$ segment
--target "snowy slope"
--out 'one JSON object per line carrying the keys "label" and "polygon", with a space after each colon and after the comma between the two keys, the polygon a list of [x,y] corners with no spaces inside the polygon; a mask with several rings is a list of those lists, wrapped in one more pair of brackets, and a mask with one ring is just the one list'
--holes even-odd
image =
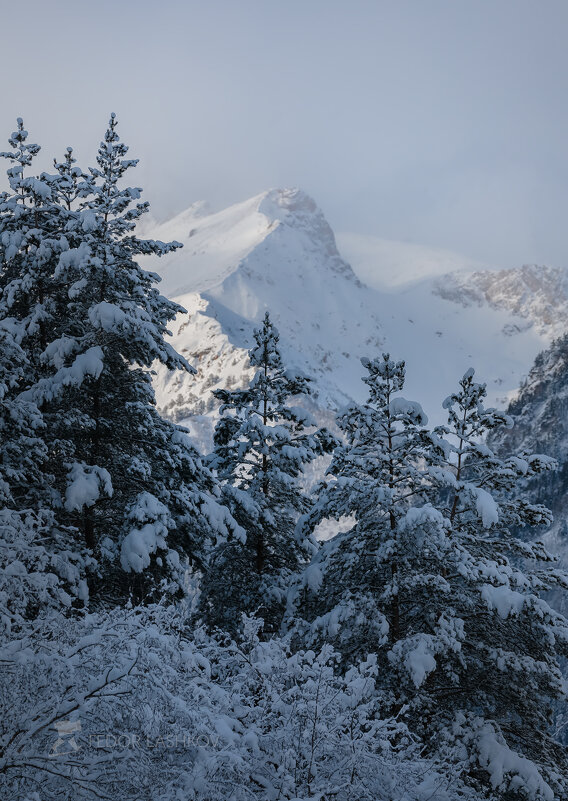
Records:
{"label": "snowy slope", "polygon": [[[365,391],[359,357],[388,349],[393,357],[406,359],[408,366],[406,396],[421,401],[433,422],[443,422],[442,401],[455,387],[458,379],[471,365],[487,384],[491,403],[504,403],[514,393],[537,353],[545,347],[558,329],[543,316],[543,304],[531,305],[524,282],[502,281],[502,272],[472,271],[473,264],[445,252],[410,248],[381,246],[372,269],[369,240],[364,249],[364,263],[357,265],[357,247],[349,247],[354,269],[339,254],[333,232],[313,200],[300,190],[271,190],[220,212],[208,213],[201,203],[152,230],[152,236],[163,240],[176,239],[184,244],[184,249],[168,255],[159,265],[163,278],[162,291],[177,300],[189,311],[173,324],[174,344],[198,369],[198,376],[171,375],[159,368],[156,383],[159,408],[178,420],[215,411],[211,388],[243,385],[250,378],[245,354],[254,328],[267,308],[280,332],[282,352],[288,364],[314,377],[315,402],[323,414],[352,398],[363,399]],[[366,286],[355,273],[370,277],[374,287]],[[439,278],[449,266],[463,271]],[[507,285],[512,294],[507,300]]]}
{"label": "snowy slope", "polygon": [[252,332],[267,308],[280,332],[282,349],[289,365],[317,378],[315,389],[317,405],[324,409],[344,404],[350,399],[350,389],[358,384],[361,373],[358,355],[382,347],[381,327],[374,299],[339,255],[332,230],[310,197],[297,190],[275,190],[216,214],[200,217],[190,210],[151,232],[156,238],[181,240],[185,247],[162,262],[163,291],[177,299],[189,312],[176,320],[173,344],[198,367],[198,376],[169,375],[161,369],[156,381],[159,406],[168,414],[183,420],[189,413],[206,413],[214,407],[210,390],[216,386],[239,385],[247,381],[246,350],[252,343]]}
{"label": "snowy slope", "polygon": [[487,265],[480,263],[449,250],[422,246],[412,243],[384,239],[374,236],[341,232],[336,235],[338,246],[341,253],[352,265],[359,278],[370,287],[383,291],[396,290],[421,280],[457,271],[471,272],[486,269]]}
{"label": "snowy slope", "polygon": [[167,256],[159,263],[163,280],[161,291],[172,298],[192,292],[202,292],[219,283],[234,271],[236,267],[268,234],[272,221],[259,210],[263,194],[218,213],[207,213],[207,204],[197,202],[180,214],[152,230],[151,235],[164,241],[176,240],[184,243],[183,256],[178,253]]}

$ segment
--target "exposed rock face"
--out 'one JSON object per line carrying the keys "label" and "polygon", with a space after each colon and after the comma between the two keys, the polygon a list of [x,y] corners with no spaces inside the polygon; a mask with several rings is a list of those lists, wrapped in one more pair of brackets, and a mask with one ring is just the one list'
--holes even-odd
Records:
{"label": "exposed rock face", "polygon": [[553,342],[551,347],[539,354],[516,398],[510,404],[508,410],[514,421],[514,427],[490,441],[491,446],[503,452],[522,450],[541,453],[554,457],[558,462],[558,470],[544,474],[527,484],[527,494],[530,500],[544,504],[553,511],[555,519],[552,529],[544,533],[552,551],[560,553],[565,563],[568,563],[568,334]]}
{"label": "exposed rock face", "polygon": [[[488,304],[493,308],[506,310],[521,318],[521,326],[517,329],[522,331],[522,322],[527,327],[534,325],[539,332],[555,336],[562,335],[568,328],[568,273],[564,269],[533,265],[526,265],[520,268],[497,271],[480,271],[469,274],[453,273],[435,281],[434,292],[447,300],[466,306]],[[514,328],[503,332],[510,335],[517,332]]]}

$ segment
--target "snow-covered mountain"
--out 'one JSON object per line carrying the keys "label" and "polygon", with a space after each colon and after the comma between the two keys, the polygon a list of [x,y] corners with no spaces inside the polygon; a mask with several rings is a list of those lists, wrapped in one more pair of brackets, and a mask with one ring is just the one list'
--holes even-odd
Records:
{"label": "snow-covered mountain", "polygon": [[[544,453],[555,458],[558,463],[558,470],[547,472],[529,481],[524,495],[532,501],[544,504],[553,511],[554,524],[545,534],[545,541],[551,551],[561,556],[564,568],[568,567],[568,333],[559,338],[546,350],[539,354],[517,396],[507,410],[514,420],[514,426],[510,429],[498,431],[490,440],[491,447],[504,453],[522,451]],[[565,614],[567,609],[566,601],[562,600],[562,609]]]}
{"label": "snow-covered mountain", "polygon": [[321,409],[335,408],[347,402],[358,387],[361,370],[358,356],[379,349],[385,344],[375,294],[367,289],[339,254],[331,228],[311,198],[298,190],[274,190],[215,214],[203,215],[202,207],[193,207],[151,233],[159,239],[175,239],[184,243],[184,249],[166,257],[161,264],[163,279],[162,291],[179,301],[189,312],[179,317],[174,328],[174,345],[199,369],[196,377],[159,371],[156,383],[159,406],[177,419],[210,411],[215,405],[210,391],[213,387],[242,385],[249,380],[246,351],[252,342],[252,331],[267,308],[280,333],[282,350],[288,364],[315,378],[314,400]]}
{"label": "snow-covered mountain", "polygon": [[[501,309],[511,312],[525,322],[521,324],[524,328],[533,327],[547,338],[562,336],[568,329],[568,272],[564,269],[533,265],[525,265],[521,268],[496,271],[483,270],[467,275],[454,274],[446,276],[435,284],[435,292],[444,298],[466,307],[474,305],[481,306],[486,304],[495,309]],[[506,332],[510,334],[516,333],[516,329]]]}
{"label": "snow-covered mountain", "polygon": [[[475,367],[479,379],[487,382],[490,402],[504,404],[516,390],[537,354],[559,333],[568,317],[567,283],[564,271],[533,267],[502,271],[477,270],[476,265],[446,252],[420,249],[396,243],[390,248],[384,240],[341,238],[352,259],[352,267],[339,254],[334,234],[315,202],[300,189],[270,190],[215,214],[198,203],[167,222],[152,228],[153,238],[182,241],[184,248],[166,256],[158,266],[163,277],[162,291],[188,309],[173,325],[173,344],[198,368],[198,376],[171,374],[160,368],[156,377],[157,400],[162,412],[178,420],[214,411],[211,388],[243,385],[250,377],[246,355],[253,330],[267,308],[280,332],[282,352],[288,364],[314,377],[314,400],[323,415],[352,398],[362,399],[366,393],[359,359],[387,349],[394,358],[405,358],[408,364],[406,395],[422,402],[433,423],[443,421],[442,401],[468,367]],[[451,266],[459,270],[439,276]]]}

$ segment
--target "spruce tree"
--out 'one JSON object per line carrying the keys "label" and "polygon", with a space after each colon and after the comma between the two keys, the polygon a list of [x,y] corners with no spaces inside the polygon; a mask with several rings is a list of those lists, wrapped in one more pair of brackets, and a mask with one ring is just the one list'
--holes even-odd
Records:
{"label": "spruce tree", "polygon": [[[432,758],[443,764],[449,781],[463,779],[485,798],[550,799],[566,792],[566,759],[562,749],[550,736],[552,702],[565,696],[559,661],[568,645],[568,622],[547,605],[541,593],[566,581],[541,543],[528,544],[515,538],[513,529],[549,520],[546,509],[528,503],[514,491],[520,480],[550,467],[552,461],[532,454],[499,459],[481,439],[482,434],[511,422],[503,413],[484,408],[485,386],[473,382],[473,370],[465,373],[458,391],[445,400],[449,425],[427,432],[419,406],[389,395],[403,386],[379,362],[369,375],[375,402],[349,412],[349,436],[331,464],[332,479],[321,489],[315,512],[303,523],[307,534],[321,517],[353,513],[357,520],[350,530],[326,542],[305,573],[296,602],[305,622],[296,624],[296,631],[310,647],[327,638],[337,645],[348,665],[365,653],[376,652],[379,665],[379,690],[384,711],[399,715],[423,741]],[[402,413],[413,417],[392,427],[393,416]]]}
{"label": "spruce tree", "polygon": [[396,640],[400,627],[401,602],[398,572],[403,555],[400,548],[398,529],[400,521],[412,505],[423,503],[431,490],[424,468],[428,456],[429,436],[424,427],[428,420],[420,405],[401,396],[406,370],[404,361],[394,362],[387,353],[378,358],[361,360],[368,374],[363,378],[369,389],[368,403],[353,404],[340,414],[337,421],[344,438],[343,442],[334,452],[327,479],[317,489],[317,499],[312,510],[301,522],[301,530],[308,534],[325,518],[355,518],[355,524],[349,531],[339,534],[321,548],[304,577],[304,586],[296,602],[310,620],[318,618],[316,639],[330,639],[350,662],[386,643],[386,633]]}
{"label": "spruce tree", "polygon": [[261,327],[254,331],[255,346],[249,351],[250,364],[257,370],[248,388],[240,390],[216,390],[214,394],[221,401],[220,418],[214,433],[214,448],[210,462],[223,486],[223,499],[243,531],[240,536],[220,545],[214,552],[202,589],[201,613],[209,624],[234,632],[240,623],[241,613],[256,614],[264,619],[266,632],[278,629],[285,605],[287,589],[294,574],[313,552],[315,544],[310,537],[296,537],[295,528],[299,515],[307,513],[310,503],[299,482],[305,465],[332,448],[336,441],[326,429],[317,429],[311,417],[304,409],[291,405],[292,397],[310,394],[309,379],[285,369],[278,346],[279,336],[266,311]]}
{"label": "spruce tree", "polygon": [[85,549],[76,543],[72,531],[58,525],[53,512],[52,475],[45,471],[48,460],[47,427],[41,411],[33,401],[24,397],[25,391],[46,372],[41,355],[55,324],[57,295],[54,273],[59,255],[65,247],[63,221],[56,210],[54,175],[26,176],[40,147],[27,143],[28,133],[19,118],[17,131],[10,138],[11,151],[0,155],[12,162],[8,172],[10,190],[0,195],[0,636],[6,648],[11,637],[21,637],[31,620],[45,617],[47,609],[67,610],[75,600],[86,600],[85,570],[91,561]]}
{"label": "spruce tree", "polygon": [[44,173],[36,177],[26,174],[40,150],[39,145],[27,143],[28,135],[22,119],[18,117],[18,128],[8,139],[13,150],[0,153],[10,164],[8,171],[9,190],[0,194],[0,320],[5,331],[10,332],[14,341],[21,349],[21,361],[26,371],[18,370],[17,386],[20,393],[39,379],[45,373],[42,355],[50,341],[56,322],[55,298],[62,289],[54,277],[58,258],[68,246],[64,236],[65,221],[58,211],[54,177]]}
{"label": "spruce tree", "polygon": [[158,276],[139,267],[139,255],[163,255],[179,245],[138,239],[135,233],[136,222],[148,209],[148,203],[139,202],[141,189],[121,186],[125,175],[138,162],[126,158],[128,148],[119,139],[114,114],[98,151],[97,166],[85,174],[76,166],[70,148],[52,176],[22,180],[22,171],[37,150],[26,145],[23,124],[10,141],[20,148],[8,156],[17,164],[10,172],[12,195],[4,199],[3,235],[4,251],[3,291],[0,318],[12,315],[27,332],[21,344],[32,367],[18,397],[38,406],[46,426],[42,435],[47,451],[41,468],[53,487],[50,500],[59,524],[76,528],[79,543],[88,547],[98,560],[98,574],[90,580],[98,595],[119,600],[133,593],[138,598],[154,597],[168,586],[174,591],[183,585],[186,565],[202,567],[210,538],[227,534],[232,525],[228,514],[216,504],[217,488],[183,429],[160,418],[156,411],[150,366],[158,360],[171,369],[193,370],[166,341],[168,323],[183,309],[160,295],[155,286]]}
{"label": "spruce tree", "polygon": [[42,437],[44,423],[41,415],[35,404],[23,401],[19,397],[20,385],[25,379],[29,365],[25,354],[17,341],[18,329],[13,320],[0,320],[0,506],[15,509],[23,509],[30,505],[38,506],[41,502],[42,476],[39,468],[46,455],[46,449]]}

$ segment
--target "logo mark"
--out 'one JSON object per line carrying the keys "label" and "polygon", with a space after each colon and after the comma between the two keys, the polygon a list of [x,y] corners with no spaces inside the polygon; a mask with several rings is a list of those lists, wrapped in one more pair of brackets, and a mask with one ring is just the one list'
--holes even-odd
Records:
{"label": "logo mark", "polygon": [[64,720],[54,723],[54,727],[57,731],[58,737],[51,749],[49,753],[49,757],[57,757],[74,753],[78,751],[80,747],[75,738],[75,733],[80,732],[82,727],[80,720],[70,721],[72,720]]}

